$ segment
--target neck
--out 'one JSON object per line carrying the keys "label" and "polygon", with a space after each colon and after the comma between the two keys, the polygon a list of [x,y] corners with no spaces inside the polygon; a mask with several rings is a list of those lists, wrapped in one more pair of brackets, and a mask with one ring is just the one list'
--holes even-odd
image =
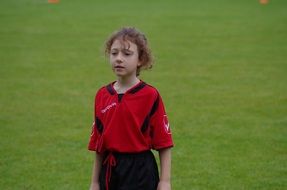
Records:
{"label": "neck", "polygon": [[117,80],[117,81],[120,85],[127,86],[132,85],[132,86],[139,82],[139,79],[136,77],[125,78],[119,77]]}
{"label": "neck", "polygon": [[126,78],[118,77],[118,78],[115,84],[114,85],[115,90],[119,93],[124,93],[129,89],[135,85],[139,82],[141,81],[136,77]]}

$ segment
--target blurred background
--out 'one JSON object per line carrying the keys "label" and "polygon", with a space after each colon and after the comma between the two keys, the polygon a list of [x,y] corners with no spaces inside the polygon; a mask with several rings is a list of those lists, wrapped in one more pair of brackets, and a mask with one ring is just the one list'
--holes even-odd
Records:
{"label": "blurred background", "polygon": [[90,181],[94,153],[88,151],[87,147],[93,119],[93,100],[97,89],[115,79],[104,53],[104,43],[111,33],[124,26],[134,26],[146,34],[155,58],[155,64],[151,71],[143,71],[140,78],[158,88],[163,98],[172,128],[175,145],[173,149],[172,172],[172,182],[173,190],[230,189],[234,190],[253,189],[287,189],[287,56],[287,0],[271,0],[263,2],[256,0],[207,0],[203,1],[191,0],[174,1],[170,0],[122,1],[80,0],[1,0],[0,5],[0,172],[0,188],[6,190],[29,189],[88,189]]}

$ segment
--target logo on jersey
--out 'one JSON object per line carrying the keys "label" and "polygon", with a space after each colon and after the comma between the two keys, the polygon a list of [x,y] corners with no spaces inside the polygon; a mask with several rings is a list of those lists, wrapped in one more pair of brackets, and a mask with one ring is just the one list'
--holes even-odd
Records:
{"label": "logo on jersey", "polygon": [[104,109],[101,110],[101,113],[105,113],[106,112],[110,109],[116,106],[117,104],[114,102],[112,103],[104,108]]}
{"label": "logo on jersey", "polygon": [[171,134],[170,128],[167,116],[168,115],[164,115],[163,120],[163,122],[166,133]]}

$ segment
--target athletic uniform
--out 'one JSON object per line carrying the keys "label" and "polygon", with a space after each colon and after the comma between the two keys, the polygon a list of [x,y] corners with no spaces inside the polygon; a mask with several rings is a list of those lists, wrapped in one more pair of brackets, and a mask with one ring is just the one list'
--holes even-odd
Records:
{"label": "athletic uniform", "polygon": [[141,81],[124,94],[118,94],[113,87],[114,82],[100,89],[95,98],[95,118],[88,148],[104,155],[103,165],[100,174],[100,182],[101,190],[109,189],[110,190],[156,190],[158,180],[158,172],[156,163],[153,155],[150,150],[153,149],[158,150],[164,148],[172,147],[173,143],[170,128],[162,99],[157,90],[153,87]]}

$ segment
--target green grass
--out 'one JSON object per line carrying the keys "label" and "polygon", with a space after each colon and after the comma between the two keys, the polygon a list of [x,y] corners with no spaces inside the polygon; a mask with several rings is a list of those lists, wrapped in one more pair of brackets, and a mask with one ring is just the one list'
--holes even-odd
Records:
{"label": "green grass", "polygon": [[252,189],[273,189],[280,190],[287,189],[287,120],[287,14],[286,10],[287,2],[283,0],[271,0],[267,6],[260,5],[257,0],[219,1],[208,0],[204,1],[189,0],[181,1],[162,0],[152,1],[91,1],[61,0],[60,4],[52,5],[43,0],[11,0],[0,2],[0,182],[0,188],[5,190],[24,189],[88,189],[94,155],[86,150],[93,118],[93,100],[96,89],[115,79],[103,54],[104,42],[112,32],[122,26],[135,26],[145,32],[150,42],[156,61],[152,71],[143,72],[141,78],[159,89],[164,99],[172,128],[174,138],[172,184],[174,190],[229,189],[235,190]]}

